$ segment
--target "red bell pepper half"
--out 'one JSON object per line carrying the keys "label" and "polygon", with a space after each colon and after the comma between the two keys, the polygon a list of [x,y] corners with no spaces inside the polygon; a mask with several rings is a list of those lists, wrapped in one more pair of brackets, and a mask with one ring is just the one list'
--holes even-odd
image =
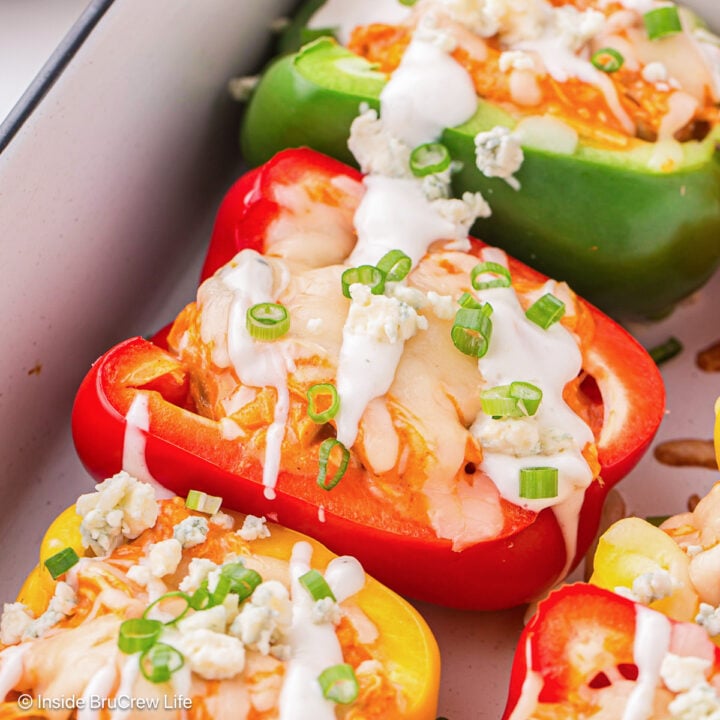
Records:
{"label": "red bell pepper half", "polygon": [[[263,515],[322,541],[335,552],[356,555],[371,574],[407,596],[460,608],[498,609],[531,601],[556,582],[566,564],[566,548],[561,529],[551,508],[535,513],[502,501],[506,524],[498,536],[454,552],[450,540],[439,539],[430,527],[405,520],[368,492],[363,468],[351,469],[330,493],[317,486],[314,476],[281,466],[275,500],[264,498],[260,462],[237,441],[223,435],[220,423],[194,413],[188,368],[155,343],[135,337],[111,349],[95,363],[78,390],[73,415],[73,434],[79,456],[91,475],[100,480],[121,469],[125,447],[126,415],[138,394],[147,396],[150,429],[143,433],[143,462],[154,479],[181,496],[194,488],[223,497],[224,504],[250,514]],[[664,413],[664,388],[655,364],[628,333],[592,306],[587,306],[595,326],[593,346],[586,354],[582,395],[593,421],[602,479],[595,479],[586,492],[580,515],[575,566],[585,553],[597,529],[601,507],[607,491],[631,470],[648,446]],[[312,151],[302,149],[283,152],[236,183],[221,205],[203,272],[204,279],[246,247],[265,251],[267,238],[280,226],[296,229],[309,221],[287,201],[283,187],[300,185],[320,204],[331,194],[334,199],[324,210],[339,213],[338,222],[348,224],[363,188],[357,171]],[[512,277],[542,282],[543,276],[510,257]]]}
{"label": "red bell pepper half", "polygon": [[[539,603],[537,611],[524,630],[517,648],[512,670],[507,705],[502,720],[525,720],[529,718],[563,718],[569,720],[594,717],[613,718],[642,718],[691,717],[685,714],[668,714],[668,705],[675,700],[675,708],[698,702],[691,687],[704,679],[687,675],[678,680],[663,662],[667,655],[679,665],[698,659],[705,666],[704,677],[712,689],[702,688],[710,696],[720,687],[720,649],[712,642],[704,629],[695,623],[678,622],[612,592],[592,585],[578,583],[564,586]],[[650,707],[652,711],[643,713],[639,707]],[[699,714],[692,717],[711,717]]]}

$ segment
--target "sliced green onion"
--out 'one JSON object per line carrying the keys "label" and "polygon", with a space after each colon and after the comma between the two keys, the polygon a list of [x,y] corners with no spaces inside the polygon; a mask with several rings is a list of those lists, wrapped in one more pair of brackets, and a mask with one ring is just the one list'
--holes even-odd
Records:
{"label": "sliced green onion", "polygon": [[[336,415],[339,409],[340,403],[339,396],[334,385],[326,383],[312,385],[307,392],[308,405],[307,414],[315,423],[326,423]],[[324,409],[320,411],[319,404],[323,403]]]}
{"label": "sliced green onion", "polygon": [[461,307],[473,309],[479,309],[483,307],[482,303],[477,300],[473,295],[467,292],[463,292],[461,296],[458,299],[458,303]]}
{"label": "sliced green onion", "polygon": [[263,341],[275,340],[287,333],[290,326],[290,317],[286,307],[278,303],[272,303],[264,302],[249,307],[246,314],[246,327],[250,335],[255,339]]}
{"label": "sliced green onion", "polygon": [[451,333],[451,338],[455,346],[466,355],[479,358],[484,356],[488,349],[492,331],[492,322],[489,315],[493,311],[490,305],[486,304],[479,308],[462,308],[457,311]]}
{"label": "sliced green onion", "polygon": [[159,621],[143,617],[126,620],[122,622],[119,629],[118,644],[119,649],[124,653],[129,654],[146,650],[152,646],[157,640],[163,629],[163,623]]}
{"label": "sliced green onion", "polygon": [[613,73],[618,71],[624,64],[624,58],[622,54],[613,48],[607,47],[598,50],[591,56],[591,63],[598,69],[606,73]]}
{"label": "sliced green onion", "polygon": [[184,657],[177,649],[165,643],[158,642],[153,645],[144,651],[140,657],[139,663],[140,669],[144,677],[149,681],[155,683],[159,683],[168,682],[173,674],[181,668],[184,664]]}
{"label": "sliced green onion", "polygon": [[[471,283],[474,289],[478,290],[501,287],[509,287],[511,284],[511,276],[507,268],[497,263],[491,262],[484,262],[475,266],[472,270],[470,275]],[[491,274],[496,276],[494,279],[486,281],[478,281],[478,275]]]}
{"label": "sliced green onion", "polygon": [[353,702],[357,699],[359,692],[359,685],[353,667],[349,664],[343,663],[326,668],[318,677],[318,681],[323,692],[323,696],[327,699],[340,704],[349,704]]}
{"label": "sliced green onion", "polygon": [[677,7],[672,5],[655,8],[647,12],[643,15],[643,19],[646,31],[650,40],[657,40],[670,35],[682,32],[682,26]]}
{"label": "sliced green onion", "polygon": [[372,294],[378,295],[383,294],[385,286],[385,274],[377,267],[369,265],[361,265],[361,266],[350,268],[344,271],[341,276],[342,290],[344,296],[349,298],[351,297],[349,289],[351,285],[360,283],[369,287]]}
{"label": "sliced green onion", "polygon": [[209,606],[212,607],[222,604],[231,590],[232,582],[230,577],[224,576],[221,571],[221,574],[217,581],[215,588],[211,593]]}
{"label": "sliced green onion", "polygon": [[213,606],[213,600],[212,595],[209,590],[207,581],[204,581],[195,591],[191,597],[190,602],[190,606],[195,610],[203,610]]}
{"label": "sliced green onion", "polygon": [[677,356],[683,349],[682,343],[674,337],[670,337],[668,340],[661,344],[652,348],[648,352],[657,365],[659,365]]}
{"label": "sliced green onion", "polygon": [[56,579],[80,561],[75,549],[67,547],[55,554],[45,560],[45,565],[53,579]]}
{"label": "sliced green onion", "polygon": [[553,467],[528,467],[520,469],[520,497],[528,499],[544,499],[557,497],[558,493],[558,469]]}
{"label": "sliced green onion", "polygon": [[495,418],[532,416],[536,413],[542,398],[542,391],[536,386],[530,383],[517,381],[508,385],[496,386],[481,392],[480,396],[482,411]]}
{"label": "sliced green onion", "polygon": [[442,172],[449,168],[451,164],[451,156],[446,146],[438,142],[429,142],[416,147],[410,154],[409,163],[411,171],[416,177],[424,177],[428,175]]}
{"label": "sliced green onion", "polygon": [[529,416],[534,415],[537,411],[543,396],[542,390],[538,387],[530,383],[519,381],[515,381],[510,384],[509,389],[509,396],[516,399],[521,409]]}
{"label": "sliced green onion", "polygon": [[190,490],[185,501],[185,506],[189,509],[211,515],[215,514],[219,511],[222,504],[222,497],[209,495],[203,492],[195,490]]}
{"label": "sliced green onion", "polygon": [[251,596],[254,591],[262,581],[262,577],[257,571],[247,568],[240,562],[235,562],[224,565],[221,570],[220,576],[220,580],[227,579],[229,582],[229,593],[238,595],[241,602]]}
{"label": "sliced green onion", "polygon": [[332,591],[327,582],[321,573],[314,569],[311,570],[299,577],[299,581],[316,601],[328,597],[335,601],[336,599]]}
{"label": "sliced green onion", "polygon": [[396,282],[405,278],[411,270],[412,264],[411,258],[402,251],[398,249],[394,249],[385,254],[377,263],[377,268],[384,273],[386,282]]}
{"label": "sliced green onion", "polygon": [[185,606],[170,620],[163,623],[166,625],[170,625],[175,623],[184,617],[192,606],[192,599],[187,593],[180,591],[171,591],[162,595],[153,601],[145,610],[142,616],[144,618],[148,618],[150,611],[159,604],[178,598],[182,600]]}
{"label": "sliced green onion", "polygon": [[551,293],[547,293],[540,298],[527,309],[525,314],[527,318],[543,329],[547,329],[562,318],[565,312],[565,304]]}
{"label": "sliced green onion", "polygon": [[[317,482],[320,487],[326,490],[331,490],[340,482],[346,471],[349,463],[350,453],[348,449],[340,442],[333,438],[327,438],[321,445],[319,451],[319,469],[317,478]],[[329,460],[332,452],[337,446],[340,450],[341,456],[337,471],[328,481],[327,477]]]}
{"label": "sliced green onion", "polygon": [[510,396],[510,385],[503,385],[490,388],[481,392],[480,396],[482,412],[497,419],[508,417],[518,417],[522,415],[522,411],[518,407],[518,399]]}
{"label": "sliced green onion", "polygon": [[419,0],[399,0],[400,4],[407,6],[413,6]]}

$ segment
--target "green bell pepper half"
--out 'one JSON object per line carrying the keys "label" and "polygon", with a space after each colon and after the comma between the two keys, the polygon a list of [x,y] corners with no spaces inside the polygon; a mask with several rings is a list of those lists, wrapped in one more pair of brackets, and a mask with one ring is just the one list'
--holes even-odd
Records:
{"label": "green bell pepper half", "polygon": [[[572,156],[524,146],[525,161],[516,175],[522,186],[517,192],[501,179],[485,177],[474,165],[474,135],[500,124],[513,128],[518,120],[498,107],[479,98],[476,115],[461,126],[446,129],[441,140],[463,167],[454,178],[454,192],[481,191],[492,208],[492,217],[477,222],[473,233],[499,246],[548,275],[567,281],[573,289],[612,315],[624,319],[658,318],[670,312],[676,303],[702,286],[720,263],[720,160],[716,149],[720,128],[715,128],[704,140],[683,142],[684,162],[673,172],[652,171],[647,164],[654,146],[644,142],[627,151],[598,149],[580,143]],[[241,132],[241,145],[245,160],[254,166],[263,163],[284,147],[308,146],[349,163],[356,164],[347,146],[349,128],[363,103],[379,110],[379,96],[389,77],[326,36],[303,47],[298,53],[281,57],[268,68],[249,102]]]}

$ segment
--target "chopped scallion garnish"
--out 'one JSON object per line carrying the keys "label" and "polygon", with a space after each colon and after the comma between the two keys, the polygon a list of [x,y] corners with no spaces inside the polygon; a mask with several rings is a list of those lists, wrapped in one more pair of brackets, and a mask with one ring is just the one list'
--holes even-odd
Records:
{"label": "chopped scallion garnish", "polygon": [[448,169],[451,164],[451,156],[446,146],[438,142],[429,142],[416,147],[411,153],[409,161],[411,172],[417,177],[424,177],[428,175],[442,172]]}
{"label": "chopped scallion garnish", "polygon": [[463,292],[461,296],[458,299],[458,303],[461,307],[475,309],[479,309],[483,307],[482,303],[477,300],[473,295],[467,292]]}
{"label": "chopped scallion garnish", "polygon": [[412,266],[412,262],[410,257],[402,251],[398,249],[394,249],[385,254],[377,263],[377,268],[384,273],[386,282],[396,282],[404,279],[410,271]]}
{"label": "chopped scallion garnish", "polygon": [[492,387],[482,392],[480,398],[483,412],[497,419],[501,418],[530,416],[536,413],[542,398],[542,391],[536,386],[529,383],[517,381],[507,385]]}
{"label": "chopped scallion garnish", "polygon": [[543,396],[542,390],[534,384],[521,381],[515,381],[510,384],[509,389],[510,397],[515,398],[524,413],[530,416],[534,415],[537,411]]}
{"label": "chopped scallion garnish", "polygon": [[624,58],[622,54],[613,48],[607,47],[598,50],[591,56],[591,63],[598,69],[607,73],[613,73],[618,71],[624,64]]}
{"label": "chopped scallion garnish", "polygon": [[677,6],[673,5],[668,5],[655,8],[643,14],[643,19],[646,31],[650,40],[658,40],[670,35],[676,34],[682,32],[682,26]]}
{"label": "chopped scallion garnish", "polygon": [[[491,262],[484,262],[475,266],[472,270],[470,275],[471,283],[474,289],[478,290],[502,287],[509,287],[511,284],[511,276],[507,268],[497,263]],[[478,279],[479,276],[488,274],[494,276],[492,279],[484,281]]]}
{"label": "chopped scallion garnish", "polygon": [[163,629],[163,623],[159,621],[143,617],[124,620],[119,627],[118,646],[121,651],[126,654],[132,654],[136,652],[144,651],[151,647],[156,641],[160,635]]}
{"label": "chopped scallion garnish", "polygon": [[670,337],[668,340],[661,344],[652,348],[648,352],[657,365],[659,365],[677,356],[684,349],[682,344],[676,337]]}
{"label": "chopped scallion garnish", "polygon": [[314,569],[312,569],[298,578],[299,581],[316,601],[328,597],[335,601],[336,599],[329,585],[321,573]]}
{"label": "chopped scallion garnish", "polygon": [[326,423],[330,420],[335,417],[339,409],[340,403],[339,395],[335,386],[330,383],[324,383],[311,386],[307,391],[308,407],[307,412],[309,417],[316,423]]}
{"label": "chopped scallion garnish", "polygon": [[540,327],[544,329],[547,329],[562,318],[565,312],[565,304],[551,293],[547,293],[541,297],[526,310],[526,317]]}
{"label": "chopped scallion garnish", "polygon": [[213,496],[197,490],[190,490],[185,501],[185,506],[189,509],[211,515],[215,514],[219,511],[222,504],[222,498],[218,496]]}
{"label": "chopped scallion garnish", "polygon": [[168,682],[171,678],[172,674],[179,670],[184,664],[184,657],[177,649],[165,643],[157,642],[143,652],[139,660],[140,669],[144,677],[149,681],[155,683],[161,683]]}
{"label": "chopped scallion garnish", "polygon": [[263,302],[252,306],[246,312],[246,328],[253,339],[264,341],[276,340],[288,332],[290,325],[290,317],[286,307],[278,303]]}
{"label": "chopped scallion garnish", "polygon": [[378,295],[383,294],[385,286],[385,275],[378,267],[369,265],[361,265],[361,266],[349,268],[343,272],[341,278],[343,296],[350,298],[350,286],[354,284],[363,284],[369,287],[372,294]]}
{"label": "chopped scallion garnish", "polygon": [[163,612],[167,612],[172,615],[171,619],[163,623],[167,626],[175,623],[184,617],[192,606],[192,599],[187,593],[180,591],[170,591],[155,599],[145,610],[142,617],[147,619],[151,610],[161,604],[164,606],[172,606],[176,604],[174,601],[179,599],[181,607],[179,611],[172,607],[160,608]]}
{"label": "chopped scallion garnish", "polygon": [[[262,577],[257,571],[247,568],[240,562],[236,562],[223,565],[220,574],[220,581],[228,579],[228,592],[234,594],[238,595],[241,602],[251,596],[254,591],[262,581]],[[217,587],[212,599],[216,602]],[[222,603],[221,600],[216,604]]]}
{"label": "chopped scallion garnish", "polygon": [[318,677],[318,681],[323,692],[323,696],[327,699],[340,704],[349,704],[355,701],[359,693],[359,685],[353,667],[349,664],[343,663],[326,668]]}
{"label": "chopped scallion garnish", "polygon": [[53,579],[56,579],[80,561],[75,549],[67,547],[55,554],[45,560],[45,565]]}
{"label": "chopped scallion garnish", "polygon": [[[319,451],[319,469],[317,478],[317,482],[320,487],[326,490],[331,490],[340,482],[346,471],[349,463],[350,453],[348,449],[340,442],[334,438],[327,438],[321,445]],[[332,452],[335,448],[339,449],[341,455],[337,470],[332,477],[328,480],[328,466]]]}
{"label": "chopped scallion garnish", "polygon": [[486,304],[479,308],[470,308],[462,307],[457,311],[451,333],[451,338],[455,346],[466,355],[479,358],[484,356],[488,349],[492,331],[492,323],[490,316],[492,309],[490,305]]}
{"label": "chopped scallion garnish", "polygon": [[558,493],[558,469],[553,467],[528,467],[520,469],[520,497],[528,499],[545,499],[557,497]]}

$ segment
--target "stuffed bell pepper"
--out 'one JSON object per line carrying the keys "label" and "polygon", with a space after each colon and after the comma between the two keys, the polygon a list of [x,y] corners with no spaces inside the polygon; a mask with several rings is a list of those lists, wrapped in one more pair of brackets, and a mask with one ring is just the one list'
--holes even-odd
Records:
{"label": "stuffed bell pepper", "polygon": [[[647,605],[677,620],[696,622],[704,627],[716,643],[720,644],[720,528],[717,523],[720,516],[720,483],[716,483],[693,509],[665,518],[658,526],[638,517],[625,518],[616,522],[600,537],[594,559],[590,582]],[[716,423],[715,447],[720,449],[720,423]]]}
{"label": "stuffed bell pepper", "polygon": [[461,200],[436,195],[442,173],[418,178],[366,176],[314,151],[288,150],[235,183],[220,208],[198,296],[155,343],[136,337],[113,348],[96,362],[79,389],[73,412],[73,435],[81,460],[97,479],[124,469],[184,496],[192,487],[223,498],[230,507],[274,520],[317,538],[337,553],[356,555],[371,574],[405,595],[454,607],[484,609],[508,607],[533,600],[575,566],[593,539],[605,493],[632,468],[651,440],[664,412],[664,387],[654,362],[624,330],[577,296],[565,284],[550,280],[498,250],[468,238],[467,231],[483,201],[469,193]]}
{"label": "stuffed bell pepper", "polygon": [[661,613],[604,589],[578,583],[553,592],[539,604],[537,612],[523,631],[512,669],[508,701],[503,720],[693,720],[716,718],[720,713],[720,648],[713,644],[703,629],[695,624],[671,620]]}
{"label": "stuffed bell pepper", "polygon": [[221,500],[194,491],[186,499],[157,499],[152,487],[122,472],[102,482],[54,521],[43,540],[40,564],[28,578],[16,603],[5,603],[0,624],[0,718],[14,718],[187,718],[380,719],[435,720],[439,677],[437,645],[423,620],[406,602],[369,577],[355,558],[333,556],[319,543],[255,516],[240,516],[220,511]]}
{"label": "stuffed bell pepper", "polygon": [[482,191],[493,211],[474,228],[478,235],[552,277],[568,281],[576,291],[616,317],[631,318],[658,317],[708,280],[720,260],[720,172],[716,151],[720,89],[720,40],[691,12],[665,0],[420,0],[414,3],[390,0],[368,3],[331,0],[309,3],[298,22],[309,22],[309,31],[294,26],[293,37],[334,34],[340,40],[324,36],[271,64],[250,99],[242,131],[243,156],[253,164],[263,163],[281,148],[307,145],[368,170],[368,159],[355,151],[369,124],[418,156],[426,155],[428,143],[439,143],[451,161],[454,193]]}

